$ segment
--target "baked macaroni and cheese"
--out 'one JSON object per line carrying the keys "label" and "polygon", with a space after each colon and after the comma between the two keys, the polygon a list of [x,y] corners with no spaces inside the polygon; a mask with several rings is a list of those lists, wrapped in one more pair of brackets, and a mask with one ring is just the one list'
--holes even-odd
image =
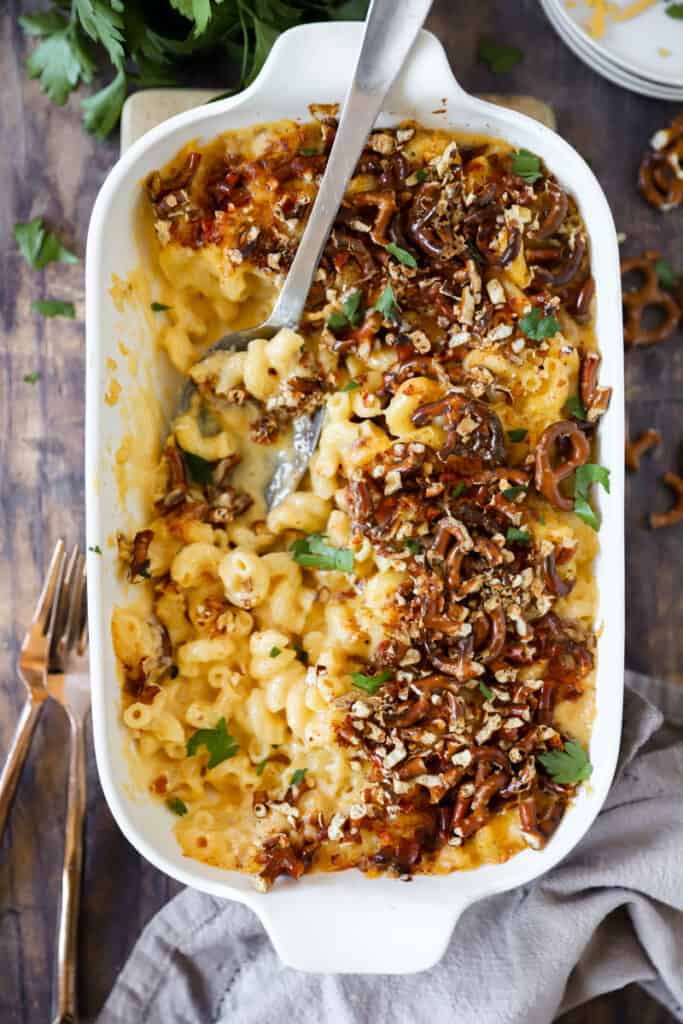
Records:
{"label": "baked macaroni and cheese", "polygon": [[[459,136],[408,123],[371,134],[334,225],[299,327],[251,343],[247,352],[205,351],[222,333],[264,319],[289,268],[335,134],[334,109],[317,107],[310,123],[283,122],[227,133],[204,147],[190,146],[146,182],[141,209],[151,259],[158,268],[158,343],[195,385],[188,406],[175,419],[161,455],[154,504],[144,530],[118,540],[121,560],[141,599],[113,612],[113,640],[122,675],[122,711],[151,792],[176,815],[175,833],[184,853],[212,865],[249,872],[264,890],[280,876],[355,867],[371,873],[445,872],[504,860],[527,846],[538,850],[548,841],[591,768],[587,752],[592,714],[597,600],[593,572],[598,522],[589,499],[590,484],[609,480],[592,455],[595,431],[610,396],[598,383],[588,234],[574,202],[535,155],[497,140]],[[299,417],[324,415],[320,444],[299,489],[268,512],[262,490]]]}

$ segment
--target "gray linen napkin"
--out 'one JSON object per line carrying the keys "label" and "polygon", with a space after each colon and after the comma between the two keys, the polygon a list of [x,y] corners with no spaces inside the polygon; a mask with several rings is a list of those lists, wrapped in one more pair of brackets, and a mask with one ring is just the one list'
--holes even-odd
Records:
{"label": "gray linen napkin", "polygon": [[262,1024],[266,1020],[296,1024],[452,1024],[547,1024],[560,1012],[637,980],[683,1022],[683,689],[628,672],[624,724],[618,772],[602,813],[574,852],[553,870],[526,887],[484,900],[463,913],[444,959],[430,971],[408,976],[309,975],[282,966],[255,914],[243,906],[185,889],[146,927],[103,1010],[97,1024]]}

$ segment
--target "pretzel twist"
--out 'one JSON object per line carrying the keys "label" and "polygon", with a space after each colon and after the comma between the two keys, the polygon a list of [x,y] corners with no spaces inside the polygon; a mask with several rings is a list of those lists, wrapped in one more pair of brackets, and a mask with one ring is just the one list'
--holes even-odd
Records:
{"label": "pretzel twist", "polygon": [[[536,446],[535,453],[535,476],[534,480],[536,488],[554,507],[567,511],[572,510],[574,504],[572,499],[562,494],[558,486],[579,467],[587,462],[590,452],[590,445],[585,435],[576,422],[566,420],[553,423],[545,429]],[[552,457],[556,443],[565,439],[571,444],[571,454],[553,466]]]}
{"label": "pretzel twist", "polygon": [[666,130],[657,133],[654,139],[656,149],[645,154],[640,165],[638,182],[641,193],[650,204],[661,212],[666,212],[680,206],[683,201],[683,178],[681,174],[681,166],[683,162],[683,115],[679,115]]}
{"label": "pretzel twist", "polygon": [[[624,260],[621,264],[621,277],[633,271],[640,273],[643,277],[643,281],[639,288],[624,290],[622,298],[624,309],[624,339],[627,345],[651,345],[656,344],[668,338],[680,321],[681,309],[673,297],[659,287],[655,263],[660,254],[653,252],[646,252],[643,256]],[[643,325],[646,309],[659,309],[663,315],[663,321],[656,326],[648,328]]]}

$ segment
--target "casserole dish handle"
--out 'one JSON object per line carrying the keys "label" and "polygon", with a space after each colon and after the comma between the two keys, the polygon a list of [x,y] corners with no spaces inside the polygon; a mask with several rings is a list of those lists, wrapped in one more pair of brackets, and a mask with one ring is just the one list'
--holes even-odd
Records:
{"label": "casserole dish handle", "polygon": [[278,954],[286,965],[297,970],[320,973],[405,974],[425,970],[436,964],[444,954],[459,916],[470,902],[458,906],[453,900],[447,905],[393,903],[389,897],[383,906],[364,906],[352,900],[344,905],[319,903],[293,906],[287,902],[276,904],[269,896],[269,905],[255,907]]}

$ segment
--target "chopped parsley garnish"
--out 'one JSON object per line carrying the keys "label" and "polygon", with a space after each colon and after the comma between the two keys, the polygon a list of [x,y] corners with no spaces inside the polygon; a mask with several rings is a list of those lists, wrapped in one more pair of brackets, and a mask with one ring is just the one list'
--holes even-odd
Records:
{"label": "chopped parsley garnish", "polygon": [[505,43],[499,42],[491,37],[485,36],[480,39],[478,47],[478,58],[487,64],[492,72],[497,74],[509,71],[522,60],[523,54],[520,49]]}
{"label": "chopped parsley garnish", "polygon": [[321,534],[309,534],[307,537],[294,541],[290,547],[293,560],[304,567],[315,568],[328,571],[353,572],[354,556],[352,550],[337,548],[329,545]]}
{"label": "chopped parsley garnish", "polygon": [[41,270],[51,262],[61,262],[74,264],[78,262],[78,257],[63,246],[52,232],[45,228],[42,218],[37,217],[29,222],[16,224],[14,230],[15,239],[24,258],[30,267],[35,270]]}
{"label": "chopped parsley garnish", "polygon": [[664,259],[656,260],[655,269],[659,284],[665,289],[669,291],[673,291],[677,288],[679,281],[679,277],[673,269],[670,263]]}
{"label": "chopped parsley garnish", "polygon": [[302,647],[298,645],[294,645],[294,649],[296,654],[296,658],[305,666],[307,666],[309,662],[309,656],[307,651]]}
{"label": "chopped parsley garnish", "polygon": [[138,576],[144,579],[151,579],[150,566],[150,560],[148,559],[142,563],[137,572],[137,576]]}
{"label": "chopped parsley garnish", "polygon": [[296,786],[302,783],[305,777],[308,770],[307,768],[301,768],[295,770],[292,775],[290,781],[289,786]]}
{"label": "chopped parsley garnish", "polygon": [[262,775],[268,762],[269,758],[265,756],[265,758],[256,764],[255,769],[257,775],[260,776]]}
{"label": "chopped parsley garnish", "polygon": [[414,269],[417,267],[417,262],[415,258],[411,253],[392,242],[386,245],[386,250],[404,265]]}
{"label": "chopped parsley garnish", "polygon": [[332,312],[328,318],[327,323],[328,328],[334,333],[348,328],[349,326],[354,327],[359,325],[363,318],[362,300],[363,296],[361,289],[357,289],[346,298],[341,311]]}
{"label": "chopped parsley garnish", "polygon": [[71,319],[75,319],[75,308],[72,302],[57,300],[45,300],[43,301],[36,301],[32,303],[32,309],[37,313],[45,317],[49,317],[62,316]]}
{"label": "chopped parsley garnish", "polygon": [[516,443],[523,441],[527,437],[528,431],[524,428],[516,428],[507,431],[508,438],[511,442]]}
{"label": "chopped parsley garnish", "polygon": [[467,246],[472,257],[477,264],[482,265],[484,262],[484,258],[481,252],[473,240],[469,239],[467,242]]}
{"label": "chopped parsley garnish", "polygon": [[307,157],[310,156],[320,155],[320,150],[316,147],[304,147],[299,150],[300,155]]}
{"label": "chopped parsley garnish", "polygon": [[502,492],[504,497],[509,500],[514,500],[520,495],[526,493],[527,487],[523,485],[514,485],[513,487],[507,488]]}
{"label": "chopped parsley garnish", "polygon": [[587,412],[581,400],[580,396],[577,394],[569,397],[569,398],[565,404],[565,409],[568,415],[575,419],[582,421],[586,420],[587,416]]}
{"label": "chopped parsley garnish", "polygon": [[404,538],[404,547],[408,549],[412,554],[416,555],[422,552],[423,548],[421,544],[418,540],[411,538]]}
{"label": "chopped parsley garnish", "polygon": [[523,148],[513,155],[512,162],[512,170],[514,174],[520,177],[529,184],[535,183],[542,175],[540,159],[534,154]]}
{"label": "chopped parsley garnish", "polygon": [[506,541],[510,542],[525,543],[529,543],[532,539],[529,533],[516,527],[512,526],[507,528],[506,537]]}
{"label": "chopped parsley garnish", "polygon": [[467,484],[463,481],[459,481],[453,488],[451,492],[451,498],[455,499],[461,496],[467,488]]}
{"label": "chopped parsley garnish", "polygon": [[150,307],[153,312],[158,312],[167,311],[173,309],[173,307],[156,301],[151,303]]}
{"label": "chopped parsley garnish", "polygon": [[537,759],[551,776],[554,781],[560,784],[574,784],[589,778],[593,771],[593,767],[584,748],[576,740],[569,740],[565,742],[562,750],[554,750],[547,753],[537,755]]}
{"label": "chopped parsley garnish", "polygon": [[484,697],[489,701],[494,699],[494,694],[491,689],[485,682],[481,681],[479,684],[479,688]]}
{"label": "chopped parsley garnish", "polygon": [[373,308],[382,314],[384,318],[393,320],[397,319],[399,310],[396,302],[391,283],[387,281],[387,284],[375,303]]}
{"label": "chopped parsley garnish", "polygon": [[351,677],[353,685],[371,695],[374,695],[380,687],[392,677],[392,672],[389,670],[385,670],[375,676],[369,676],[359,672],[351,673]]}
{"label": "chopped parsley garnish", "polygon": [[415,177],[418,183],[423,183],[427,178],[427,171],[423,168],[419,168],[415,173]]}
{"label": "chopped parsley garnish", "polygon": [[170,797],[166,800],[166,807],[178,816],[183,816],[188,813],[188,809],[183,800],[176,796]]}
{"label": "chopped parsley garnish", "polygon": [[202,457],[185,450],[181,450],[184,462],[189,474],[194,481],[199,484],[211,484],[213,480],[214,463],[210,462]]}
{"label": "chopped parsley garnish", "polygon": [[212,769],[224,761],[235,756],[240,748],[237,742],[228,732],[225,718],[221,717],[214,728],[206,728],[197,730],[190,738],[187,743],[187,756],[195,756],[202,746],[209,752],[208,768]]}
{"label": "chopped parsley garnish", "polygon": [[102,550],[99,545],[96,545],[88,547],[88,551],[92,552],[98,555],[102,555]]}
{"label": "chopped parsley garnish", "polygon": [[540,341],[554,337],[560,331],[560,324],[553,315],[543,317],[539,307],[534,307],[529,313],[519,320],[519,327],[529,339],[536,341]]}
{"label": "chopped parsley garnish", "polygon": [[42,375],[40,371],[33,371],[23,376],[23,381],[26,383],[35,384],[40,380]]}
{"label": "chopped parsley garnish", "polygon": [[574,511],[579,517],[596,531],[599,530],[599,520],[589,502],[590,487],[592,483],[597,483],[603,486],[606,492],[610,494],[610,471],[604,466],[588,463],[576,469],[574,484]]}
{"label": "chopped parsley garnish", "polygon": [[281,648],[277,646],[273,646],[270,650],[269,655],[271,658],[275,658],[279,656],[282,652]]}
{"label": "chopped parsley garnish", "polygon": [[343,387],[342,392],[350,392],[357,389],[361,386],[359,382],[353,379],[352,379]]}

